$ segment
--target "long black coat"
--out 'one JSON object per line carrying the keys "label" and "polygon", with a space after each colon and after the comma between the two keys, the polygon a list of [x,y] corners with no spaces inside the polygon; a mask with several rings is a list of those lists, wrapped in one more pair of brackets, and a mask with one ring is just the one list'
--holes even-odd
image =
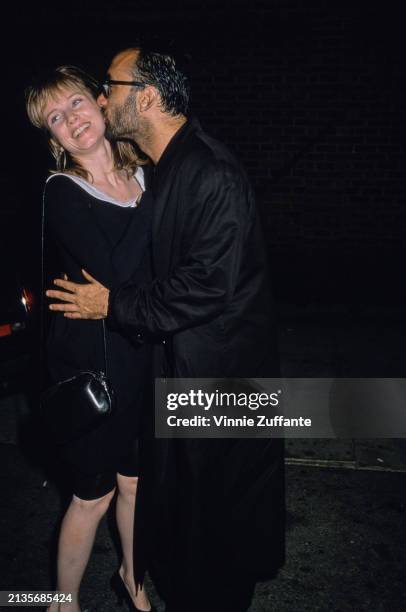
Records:
{"label": "long black coat", "polygon": [[[274,321],[264,242],[251,188],[242,168],[226,147],[203,132],[198,122],[191,119],[176,133],[157,164],[152,181],[155,203],[153,225],[153,263],[156,280],[146,288],[129,282],[111,292],[108,321],[132,338],[156,340],[155,376],[170,375],[177,377],[278,377]],[[136,570],[140,579],[144,568],[142,556],[146,552],[150,569],[165,599],[188,584],[193,591],[221,568],[222,572],[248,573],[257,578],[271,576],[284,560],[284,507],[283,448],[280,440],[154,440],[144,448],[144,470],[138,500],[139,515],[136,528]]]}

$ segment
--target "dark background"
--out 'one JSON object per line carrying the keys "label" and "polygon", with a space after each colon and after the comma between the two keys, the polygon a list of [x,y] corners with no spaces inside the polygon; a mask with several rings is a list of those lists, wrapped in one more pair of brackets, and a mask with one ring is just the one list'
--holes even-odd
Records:
{"label": "dark background", "polygon": [[38,274],[40,204],[43,181],[52,162],[41,134],[29,125],[24,109],[23,90],[36,72],[64,63],[78,64],[102,79],[114,53],[141,40],[164,49],[168,47],[181,54],[192,80],[192,108],[208,132],[229,144],[242,159],[256,188],[272,264],[274,291],[282,314],[288,306],[297,315],[368,317],[373,316],[404,318],[405,297],[403,268],[405,251],[405,101],[404,20],[397,3],[282,0],[255,2],[175,2],[85,1],[59,4],[42,3],[25,9],[19,4],[7,26],[14,32],[13,44],[9,46],[3,68],[3,91],[11,93],[3,115],[1,180],[2,184],[1,220],[3,241],[11,236],[26,273],[35,280]]}
{"label": "dark background", "polygon": [[[25,115],[23,91],[35,72],[64,63],[79,64],[102,79],[114,53],[141,40],[164,47],[170,44],[187,56],[193,91],[192,106],[206,130],[229,144],[243,160],[255,187],[264,223],[279,314],[283,374],[289,376],[406,376],[404,353],[406,324],[405,257],[406,176],[405,171],[405,21],[398,1],[283,0],[218,2],[205,0],[199,2],[74,0],[2,5],[2,39],[4,43],[1,71],[0,220],[3,266],[14,264],[38,289],[40,253],[40,218],[42,185],[52,162],[41,134],[30,126]],[[257,592],[264,610],[333,610],[404,611],[405,475],[386,472],[392,467],[405,471],[406,461],[404,439],[396,440],[295,440],[286,452],[298,465],[288,466],[288,562],[278,581]],[[2,576],[6,588],[49,588],[50,525],[58,513],[59,501],[55,489],[44,485],[43,471],[32,471],[33,460],[23,461],[20,449],[8,442],[5,416],[15,426],[15,405],[7,412],[3,404],[0,432],[7,443],[1,443],[3,509],[0,523],[4,526]],[[106,581],[117,561],[107,535],[101,533],[83,591],[87,605],[100,612],[114,608]],[[37,455],[49,451],[29,429],[28,435]],[[329,469],[336,463],[357,469],[340,470]]]}

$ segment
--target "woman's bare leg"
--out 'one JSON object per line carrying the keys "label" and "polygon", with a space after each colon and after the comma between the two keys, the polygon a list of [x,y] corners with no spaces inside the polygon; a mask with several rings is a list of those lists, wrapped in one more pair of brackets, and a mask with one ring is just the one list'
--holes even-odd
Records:
{"label": "woman's bare leg", "polygon": [[137,477],[127,477],[117,473],[118,492],[116,506],[116,518],[122,546],[123,558],[119,573],[136,607],[145,611],[150,610],[150,605],[148,597],[144,589],[140,588],[136,595],[136,590],[134,578],[133,553],[133,547],[134,519],[136,495],[138,479]]}
{"label": "woman's bare leg", "polygon": [[102,498],[91,500],[83,500],[74,495],[62,522],[58,545],[57,568],[57,590],[63,593],[72,593],[72,601],[61,604],[54,603],[48,608],[49,612],[80,612],[79,599],[79,587],[88,562],[95,538],[97,528],[102,517],[106,513],[114,493],[114,489]]}

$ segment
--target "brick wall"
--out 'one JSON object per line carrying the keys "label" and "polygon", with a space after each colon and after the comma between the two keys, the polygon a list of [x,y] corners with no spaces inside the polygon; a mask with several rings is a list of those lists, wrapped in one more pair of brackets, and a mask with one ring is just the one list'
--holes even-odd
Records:
{"label": "brick wall", "polygon": [[193,88],[193,108],[208,131],[227,142],[241,157],[256,188],[272,259],[278,266],[280,291],[288,293],[292,273],[294,282],[337,286],[342,293],[349,282],[356,290],[354,276],[362,283],[367,278],[372,296],[376,276],[390,287],[395,281],[395,266],[403,252],[406,192],[405,169],[405,131],[402,122],[405,107],[405,67],[402,55],[403,19],[390,3],[319,1],[281,0],[270,2],[173,2],[160,8],[150,3],[122,1],[111,4],[84,2],[78,10],[72,7],[71,20],[88,20],[92,27],[79,29],[77,37],[65,37],[62,47],[60,31],[53,31],[53,23],[61,24],[57,9],[49,11],[44,8],[41,16],[47,36],[36,50],[36,62],[79,62],[101,75],[112,54],[118,49],[134,42],[139,35],[146,40],[173,39],[192,58],[189,66]]}
{"label": "brick wall", "polygon": [[400,241],[398,218],[402,217],[405,192],[404,147],[400,121],[404,103],[402,66],[396,47],[371,14],[368,22],[354,12],[337,14],[327,11],[276,13],[270,10],[259,13],[247,20],[245,30],[235,26],[222,41],[220,33],[228,20],[217,26],[205,49],[205,64],[199,57],[198,74],[194,80],[194,105],[199,115],[207,126],[236,149],[250,172],[266,212],[269,228],[273,228],[274,244],[282,249],[300,238],[302,248],[336,242],[350,250],[361,242],[380,247]]}

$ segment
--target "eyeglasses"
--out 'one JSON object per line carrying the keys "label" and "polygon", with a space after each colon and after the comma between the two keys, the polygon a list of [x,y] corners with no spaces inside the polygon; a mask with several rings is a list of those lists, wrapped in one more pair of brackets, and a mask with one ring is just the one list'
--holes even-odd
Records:
{"label": "eyeglasses", "polygon": [[111,85],[122,85],[133,86],[144,87],[148,84],[147,83],[138,81],[129,81],[119,80],[107,79],[102,85],[102,91],[103,95],[107,98],[110,96],[111,92]]}

